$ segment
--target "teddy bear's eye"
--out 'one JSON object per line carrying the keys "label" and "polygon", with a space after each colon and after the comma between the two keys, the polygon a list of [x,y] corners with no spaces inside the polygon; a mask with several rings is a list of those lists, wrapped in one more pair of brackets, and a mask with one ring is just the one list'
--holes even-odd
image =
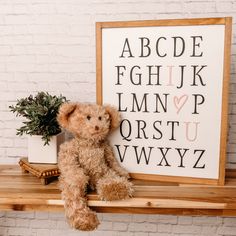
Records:
{"label": "teddy bear's eye", "polygon": [[98,118],[101,122],[102,118],[100,115]]}
{"label": "teddy bear's eye", "polygon": [[91,118],[90,114],[89,116],[88,114],[86,118],[88,119],[86,120],[88,120],[92,119]]}

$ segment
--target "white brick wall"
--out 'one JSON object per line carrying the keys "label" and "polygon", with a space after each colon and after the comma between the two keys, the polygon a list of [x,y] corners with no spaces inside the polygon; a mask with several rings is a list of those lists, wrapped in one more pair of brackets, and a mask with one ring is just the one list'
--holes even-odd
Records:
{"label": "white brick wall", "polygon": [[[8,106],[16,101],[16,99],[43,90],[56,94],[61,93],[71,100],[95,102],[95,21],[133,20],[196,17],[210,17],[233,16],[233,39],[231,64],[230,104],[229,109],[230,121],[228,145],[228,167],[236,167],[236,35],[236,0],[230,0],[100,0],[0,0],[0,145],[0,163],[17,163],[19,157],[27,155],[27,145],[25,137],[20,138],[15,135],[15,129],[21,125],[21,120],[16,118],[9,111]],[[35,236],[66,235],[127,235],[132,236],[205,235],[236,235],[236,218],[208,217],[201,217],[146,215],[98,214],[102,223],[97,232],[91,233],[80,233],[70,230],[65,223],[63,213],[15,212],[0,212],[0,235],[31,235]]]}
{"label": "white brick wall", "polygon": [[130,236],[169,236],[167,235],[176,236],[219,236],[236,235],[236,218],[220,217],[197,217],[175,216],[147,215],[140,215],[122,214],[99,214],[99,218],[102,223],[95,232],[81,232],[70,229],[67,224],[62,213],[39,213],[9,212],[0,213],[0,235],[28,236],[65,236],[63,235],[72,236],[76,235],[87,236],[121,236],[125,235]]}

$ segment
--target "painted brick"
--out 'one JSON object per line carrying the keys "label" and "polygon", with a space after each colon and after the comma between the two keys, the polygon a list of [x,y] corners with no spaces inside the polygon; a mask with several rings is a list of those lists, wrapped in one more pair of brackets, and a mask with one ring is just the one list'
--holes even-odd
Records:
{"label": "painted brick", "polygon": [[110,214],[103,214],[103,220],[106,221],[121,222],[128,222],[132,221],[132,215],[130,214],[112,214],[108,213]]}
{"label": "painted brick", "polygon": [[181,1],[175,1],[177,2],[172,2],[168,3],[166,8],[166,12],[171,13],[179,13],[183,11],[183,5]]}
{"label": "painted brick", "polygon": [[229,217],[225,218],[224,219],[223,221],[225,226],[236,226],[236,218],[232,217],[227,218]]}
{"label": "painted brick", "polygon": [[14,14],[10,15],[11,14],[5,16],[5,24],[8,25],[18,25],[18,24],[22,25],[26,25],[30,22],[31,22],[32,19],[30,15],[24,15],[26,14],[20,15],[12,15]]}
{"label": "painted brick", "polygon": [[5,219],[1,222],[2,224],[2,226],[13,227],[16,225],[16,220],[13,218],[3,218]]}
{"label": "painted brick", "polygon": [[174,225],[173,227],[173,231],[174,233],[178,233],[182,234],[180,233],[186,234],[184,233],[195,235],[199,235],[201,233],[202,227],[200,226],[196,226],[190,225],[192,226],[180,225]]}
{"label": "painted brick", "polygon": [[159,221],[159,217],[161,216],[157,215],[154,215],[152,214],[147,216],[148,218],[147,222],[151,222],[156,223]]}
{"label": "painted brick", "polygon": [[10,55],[11,51],[11,47],[6,45],[4,46],[0,46],[0,55]]}
{"label": "painted brick", "polygon": [[112,230],[113,222],[108,221],[105,221],[101,222],[102,223],[98,226],[98,230],[101,231],[105,231]]}
{"label": "painted brick", "polygon": [[5,217],[5,212],[0,212],[0,218]]}
{"label": "painted brick", "polygon": [[215,236],[216,235],[217,227],[215,226],[202,226],[202,235],[213,236]]}
{"label": "painted brick", "polygon": [[17,218],[16,221],[16,226],[19,227],[29,227],[30,222],[28,221],[30,220],[26,219]]}
{"label": "painted brick", "polygon": [[50,219],[61,220],[65,221],[65,217],[63,213],[59,212],[58,213],[56,212],[49,212],[48,214],[50,215],[48,215]]}
{"label": "painted brick", "polygon": [[168,222],[170,224],[177,224],[178,218],[177,216],[165,215],[160,215],[158,221],[158,223],[164,223]]}
{"label": "painted brick", "polygon": [[184,216],[180,216],[182,217],[178,217],[178,224],[183,225],[191,225],[193,221],[193,218],[192,217]]}
{"label": "painted brick", "polygon": [[[18,137],[14,139],[14,146],[17,147],[22,147],[22,146],[26,147],[27,145],[27,141],[28,141],[26,137],[23,138],[18,136]],[[15,129],[14,132],[15,134]]]}
{"label": "painted brick", "polygon": [[39,219],[35,218],[36,219],[31,220],[30,225],[32,228],[37,228],[41,229],[46,228],[55,228],[56,226],[56,221],[43,219]]}
{"label": "painted brick", "polygon": [[35,212],[25,212],[13,211],[13,213],[11,217],[13,217],[19,219],[31,219],[35,218]]}
{"label": "painted brick", "polygon": [[157,231],[157,227],[156,224],[148,223],[130,223],[128,229],[129,231],[142,232],[155,232]]}
{"label": "painted brick", "polygon": [[148,215],[140,214],[136,215],[133,215],[133,221],[136,222],[148,222]]}
{"label": "painted brick", "polygon": [[47,212],[35,212],[35,217],[38,219],[48,219],[49,217],[49,213]]}
{"label": "painted brick", "polygon": [[36,14],[42,15],[40,14],[47,15],[48,15],[56,13],[56,9],[55,5],[51,4],[39,3],[35,3],[37,4],[33,4],[29,6],[29,12]]}
{"label": "painted brick", "polygon": [[[46,230],[47,228],[49,233],[50,232],[50,235],[50,236],[53,235],[51,236],[55,235],[60,236],[66,236],[64,235],[68,236],[71,236],[71,230],[69,231],[67,231],[59,229],[53,229],[55,228],[50,229],[50,231],[49,230],[47,227]],[[41,236],[40,235],[42,229],[41,228],[37,234],[37,236]],[[38,228],[36,231],[37,233]],[[77,234],[78,236],[78,231]]]}
{"label": "painted brick", "polygon": [[117,232],[113,231],[96,231],[92,233],[92,236],[102,236],[107,235],[116,236],[117,234]]}
{"label": "painted brick", "polygon": [[13,25],[13,30],[12,35],[24,35],[32,33],[30,32],[27,25],[16,25],[18,26]]}
{"label": "painted brick", "polygon": [[[172,233],[159,233],[157,234],[157,233],[149,233],[148,236],[156,236],[157,235],[157,236],[173,236],[173,234]],[[181,234],[176,234],[176,235],[181,236]],[[186,236],[186,234],[184,236]],[[190,234],[189,236],[191,236]],[[175,234],[174,234],[175,235]]]}
{"label": "painted brick", "polygon": [[59,229],[69,229],[69,226],[66,220],[66,219],[63,218],[59,220],[56,222],[56,228]]}
{"label": "painted brick", "polygon": [[48,236],[49,234],[49,230],[47,229],[37,229],[36,234],[38,236]]}
{"label": "painted brick", "polygon": [[233,4],[234,6],[233,2],[229,1],[218,1],[216,4],[217,11],[220,12],[224,12],[222,13],[228,12],[232,12],[233,8]]}
{"label": "painted brick", "polygon": [[124,232],[118,231],[120,232],[116,232],[115,235],[118,236],[135,236],[135,233],[127,231],[128,232]]}
{"label": "painted brick", "polygon": [[193,224],[196,225],[220,225],[222,222],[222,218],[216,217],[207,217],[201,216],[199,217],[193,217]]}
{"label": "painted brick", "polygon": [[157,229],[158,232],[163,233],[171,233],[172,231],[172,225],[170,224],[158,224]]}
{"label": "painted brick", "polygon": [[11,14],[12,12],[12,5],[10,4],[1,4],[0,7],[0,14]]}
{"label": "painted brick", "polygon": [[218,234],[223,235],[230,235],[235,236],[236,231],[236,227],[232,227],[224,226],[218,229]]}
{"label": "painted brick", "polygon": [[[134,236],[148,236],[152,234],[152,233],[138,232],[134,232]],[[157,235],[156,232],[155,235]],[[159,235],[159,234],[158,233],[158,235]]]}
{"label": "painted brick", "polygon": [[27,151],[26,149],[21,147],[20,148],[14,147],[16,148],[8,148],[10,147],[6,148],[6,154],[9,156],[17,157],[21,156],[22,157],[27,155]]}
{"label": "painted brick", "polygon": [[[8,228],[4,227],[1,227],[0,225],[0,235],[3,236],[7,235]],[[0,220],[1,222],[1,218]]]}
{"label": "painted brick", "polygon": [[8,230],[8,235],[15,236],[29,236],[33,235],[31,233],[31,229],[29,228],[22,228],[18,227],[12,228],[11,226]]}
{"label": "painted brick", "polygon": [[113,225],[112,229],[116,231],[127,231],[127,226],[128,228],[127,223],[118,222],[114,222]]}
{"label": "painted brick", "polygon": [[198,13],[211,12],[216,12],[216,3],[214,1],[206,2],[208,1],[203,2],[195,1],[190,1],[184,4],[185,11],[195,14],[197,13],[200,14]]}
{"label": "painted brick", "polygon": [[[103,213],[97,213],[97,217],[100,222],[103,221]],[[66,137],[70,138],[71,136],[70,135],[72,134],[66,133]]]}
{"label": "painted brick", "polygon": [[12,12],[15,14],[25,14],[29,13],[29,9],[28,9],[27,5],[23,4],[15,4],[13,7]]}

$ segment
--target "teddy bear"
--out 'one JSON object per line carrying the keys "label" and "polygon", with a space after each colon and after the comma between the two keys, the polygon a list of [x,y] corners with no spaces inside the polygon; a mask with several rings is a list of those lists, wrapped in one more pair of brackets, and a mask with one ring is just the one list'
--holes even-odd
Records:
{"label": "teddy bear", "polygon": [[65,213],[68,222],[72,228],[87,231],[96,229],[99,224],[96,212],[90,209],[87,203],[86,193],[89,189],[96,190],[100,199],[108,201],[125,199],[131,197],[133,192],[132,184],[129,180],[129,174],[119,163],[115,157],[112,148],[107,140],[108,135],[120,125],[120,115],[116,108],[109,105],[103,106],[95,104],[85,103],[74,103],[65,103],[60,107],[57,119],[61,127],[73,134],[74,137],[60,146],[60,150],[58,156],[58,166],[60,171],[59,186],[64,203]]}

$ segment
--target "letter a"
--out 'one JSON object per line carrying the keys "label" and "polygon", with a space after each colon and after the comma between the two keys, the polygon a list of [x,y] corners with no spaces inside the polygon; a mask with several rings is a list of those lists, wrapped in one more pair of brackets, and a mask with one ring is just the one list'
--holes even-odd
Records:
{"label": "letter a", "polygon": [[120,58],[124,58],[124,53],[127,53],[125,52],[129,53],[129,56],[127,57],[134,57],[131,52],[130,46],[129,43],[128,38],[126,38],[124,44],[121,56],[120,57]]}

